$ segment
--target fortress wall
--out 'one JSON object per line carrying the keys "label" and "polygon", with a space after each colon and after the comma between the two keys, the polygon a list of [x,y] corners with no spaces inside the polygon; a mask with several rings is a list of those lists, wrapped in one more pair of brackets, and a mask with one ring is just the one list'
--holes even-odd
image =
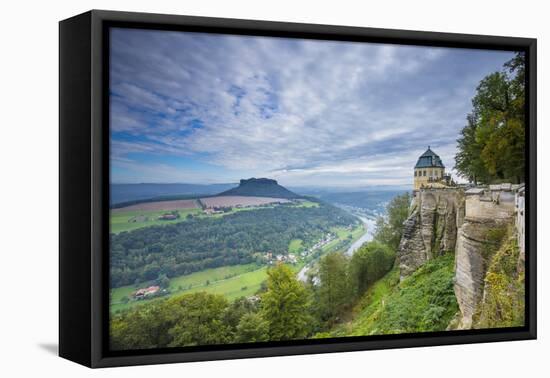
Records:
{"label": "fortress wall", "polygon": [[524,213],[524,204],[521,187],[513,187],[508,183],[501,186],[492,186],[488,188],[473,188],[465,191],[465,220],[458,232],[457,242],[455,252],[455,282],[454,289],[461,313],[460,322],[457,328],[468,329],[472,327],[473,318],[481,303],[484,293],[485,279],[491,256],[486,256],[485,252],[488,241],[488,235],[494,230],[505,227],[510,224],[514,224],[516,231],[520,253],[517,264],[521,270],[524,265],[524,234],[525,230]]}
{"label": "fortress wall", "polygon": [[514,216],[515,210],[515,201],[514,194],[510,192],[501,192],[478,195],[480,194],[470,194],[466,191],[466,211],[465,216],[469,219],[487,220],[502,219],[508,219]]}

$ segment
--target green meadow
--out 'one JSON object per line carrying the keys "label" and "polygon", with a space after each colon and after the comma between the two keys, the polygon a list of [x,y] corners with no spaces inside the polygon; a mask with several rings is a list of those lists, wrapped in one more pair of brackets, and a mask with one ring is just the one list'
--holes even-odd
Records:
{"label": "green meadow", "polygon": [[298,207],[319,207],[319,203],[311,201],[305,200],[306,201],[302,201],[295,205],[293,206]]}
{"label": "green meadow", "polygon": [[351,230],[340,227],[336,227],[331,230],[338,236],[336,238],[322,247],[323,252],[335,251],[341,248],[343,241],[349,240],[349,243],[346,243],[346,245],[350,245],[362,235],[365,231],[363,224],[362,224]]}
{"label": "green meadow", "polygon": [[[159,220],[158,217],[169,212],[165,210],[148,210],[112,211],[110,218],[111,229],[110,232],[116,234],[125,231],[129,231],[150,226],[172,224],[186,221],[189,214],[203,218],[207,217],[212,218],[218,218],[238,212],[243,211],[249,211],[273,208],[275,206],[252,206],[250,207],[244,207],[240,208],[234,207],[229,211],[224,213],[207,215],[203,212],[201,208],[191,208],[175,209],[180,213],[180,218],[173,220]],[[319,207],[318,203],[310,201],[303,201],[292,205],[292,207]]]}
{"label": "green meadow", "polygon": [[110,219],[111,227],[111,233],[119,233],[123,231],[129,231],[150,226],[172,224],[185,221],[188,214],[192,214],[194,216],[198,215],[202,213],[202,209],[198,208],[187,208],[185,209],[177,209],[180,215],[180,218],[173,220],[159,220],[158,217],[169,212],[165,210],[154,210],[150,211],[138,210],[114,212],[112,210]]}
{"label": "green meadow", "polygon": [[[252,295],[260,288],[261,282],[265,280],[266,276],[266,266],[262,267],[256,264],[248,264],[244,265],[227,266],[209,269],[187,275],[171,278],[168,288],[170,293],[162,298],[187,293],[191,293],[199,291],[221,294],[232,300],[241,296],[248,296]],[[116,288],[111,290],[111,311],[123,310],[134,306],[153,302],[161,298],[139,301],[130,300],[127,304],[122,301],[124,297],[131,298],[133,293],[139,288],[148,286],[147,282],[137,286],[131,285]]]}
{"label": "green meadow", "polygon": [[[267,272],[268,266],[260,266],[256,264],[245,264],[247,265],[226,266],[218,268],[208,269],[187,275],[177,277],[170,279],[169,290],[169,294],[152,299],[136,301],[132,299],[124,304],[123,297],[131,298],[133,293],[139,288],[149,286],[145,283],[136,286],[132,285],[116,288],[111,290],[111,304],[110,308],[111,312],[115,312],[125,310],[137,306],[154,302],[166,298],[184,294],[199,292],[224,295],[230,302],[240,297],[248,297],[256,294],[267,277]],[[297,273],[303,267],[304,263],[299,263],[290,267]]]}
{"label": "green meadow", "polygon": [[294,254],[298,253],[302,250],[303,246],[303,241],[300,239],[293,239],[290,243],[288,248],[288,252]]}

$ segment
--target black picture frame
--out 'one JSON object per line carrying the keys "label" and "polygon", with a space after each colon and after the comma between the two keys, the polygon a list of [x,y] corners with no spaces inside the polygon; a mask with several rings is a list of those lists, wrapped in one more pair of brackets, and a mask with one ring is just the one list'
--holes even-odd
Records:
{"label": "black picture frame", "polygon": [[[102,367],[290,355],[487,342],[536,339],[536,61],[536,39],[336,26],[168,15],[93,10],[59,22],[59,187],[59,356],[90,367]],[[385,43],[393,44],[524,51],[526,55],[526,80],[527,154],[528,167],[526,178],[527,235],[526,240],[526,323],[524,327],[345,338],[240,344],[117,352],[110,352],[108,346],[108,262],[109,156],[108,45],[109,29],[113,26],[166,30],[198,31],[212,33]]]}

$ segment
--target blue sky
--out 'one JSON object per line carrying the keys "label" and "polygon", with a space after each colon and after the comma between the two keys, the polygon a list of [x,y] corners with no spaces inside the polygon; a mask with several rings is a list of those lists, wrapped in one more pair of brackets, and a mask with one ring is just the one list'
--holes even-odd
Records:
{"label": "blue sky", "polygon": [[289,39],[127,29],[113,29],[111,35],[111,178],[113,183],[227,183],[250,177],[271,177],[288,186],[360,187],[375,185],[411,185],[415,160],[430,145],[441,157],[449,170],[453,167],[458,133],[465,123],[477,85],[484,76],[499,69],[514,53],[491,51]]}

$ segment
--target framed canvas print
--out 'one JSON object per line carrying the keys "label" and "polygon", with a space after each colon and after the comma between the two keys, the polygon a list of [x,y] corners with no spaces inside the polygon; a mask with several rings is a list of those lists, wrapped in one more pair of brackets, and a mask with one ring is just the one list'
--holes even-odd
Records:
{"label": "framed canvas print", "polygon": [[91,367],[99,367],[528,339],[536,338],[536,40],[532,39],[101,11],[92,11],[60,22],[60,356]]}

